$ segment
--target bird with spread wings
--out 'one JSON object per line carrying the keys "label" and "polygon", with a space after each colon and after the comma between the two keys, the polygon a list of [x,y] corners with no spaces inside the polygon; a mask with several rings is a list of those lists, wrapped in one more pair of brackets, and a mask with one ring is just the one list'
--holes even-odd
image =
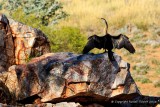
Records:
{"label": "bird with spread wings", "polygon": [[130,39],[126,36],[122,34],[120,34],[117,36],[113,36],[108,33],[108,25],[107,21],[103,18],[100,19],[103,19],[105,21],[106,27],[106,33],[105,35],[101,37],[96,35],[93,35],[88,38],[88,41],[83,50],[83,54],[86,54],[87,53],[94,48],[102,49],[102,47],[105,51],[105,53],[107,48],[108,52],[108,55],[110,60],[114,60],[112,49],[114,48],[119,49],[123,48],[127,49],[130,53],[135,53],[135,49],[129,40]]}

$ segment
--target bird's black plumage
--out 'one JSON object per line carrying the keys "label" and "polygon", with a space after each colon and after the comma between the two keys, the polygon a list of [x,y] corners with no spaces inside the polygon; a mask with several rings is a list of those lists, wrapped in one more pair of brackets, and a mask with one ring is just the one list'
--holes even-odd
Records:
{"label": "bird's black plumage", "polygon": [[[135,50],[128,37],[122,34],[121,34],[117,36],[113,36],[107,33],[107,29],[106,29],[106,32],[105,36],[99,37],[101,36],[94,35],[88,38],[88,41],[86,45],[83,50],[83,54],[86,54],[87,53],[94,48],[96,48],[101,49],[101,48],[105,49],[105,53],[107,48],[108,52],[108,53],[110,60],[114,60],[113,56],[112,53],[113,55],[112,49],[115,48],[119,49],[123,48],[127,49],[130,53],[135,53]],[[106,20],[104,18],[106,25],[106,26],[108,29],[108,25]]]}

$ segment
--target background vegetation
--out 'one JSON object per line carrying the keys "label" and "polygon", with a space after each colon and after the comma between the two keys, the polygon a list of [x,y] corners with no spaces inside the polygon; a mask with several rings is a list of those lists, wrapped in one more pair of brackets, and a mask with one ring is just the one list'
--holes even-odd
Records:
{"label": "background vegetation", "polygon": [[61,23],[60,24],[61,26],[68,25],[80,28],[87,32],[94,30],[95,33],[99,33],[102,34],[102,30],[104,27],[104,25],[100,19],[102,17],[106,18],[109,24],[109,28],[111,28],[111,26],[118,28],[119,28],[127,24],[128,23],[133,23],[139,27],[139,28],[147,30],[147,26],[148,26],[154,23],[159,24],[160,24],[160,1],[158,0],[60,0],[64,5],[64,10],[71,15],[69,17]]}
{"label": "background vegetation", "polygon": [[[36,14],[32,14],[26,15],[21,8],[14,11],[11,16],[5,9],[1,10],[1,12],[6,13],[10,17],[14,19],[36,28],[41,29],[48,37],[51,43],[51,47],[53,52],[58,52],[62,51],[69,52],[81,53],[82,50],[87,41],[87,37],[93,35],[93,34],[102,35],[104,34],[104,23],[99,19],[102,17],[106,18],[109,24],[109,33],[112,34],[122,33],[127,35],[130,39],[136,49],[136,54],[131,54],[124,49],[118,50],[113,50],[118,54],[126,61],[131,64],[131,73],[138,86],[142,94],[149,95],[155,95],[159,96],[160,94],[160,51],[160,0],[56,0],[62,3],[63,11],[69,15],[61,20],[57,23],[45,25],[41,24],[40,25],[41,19],[37,19]],[[98,50],[94,49],[92,52],[96,53],[103,52],[103,50]],[[129,27],[131,31],[127,31],[128,27]]]}
{"label": "background vegetation", "polygon": [[56,0],[25,0],[27,1],[21,0],[1,0],[0,6],[1,10],[9,14],[7,15],[14,19],[26,24],[35,28],[37,28],[41,30],[47,35],[50,40],[51,44],[51,48],[53,52],[64,51],[69,51],[79,53],[81,52],[83,47],[86,40],[86,36],[82,33],[80,31],[77,27],[61,27],[60,29],[56,29],[55,27],[55,23],[56,25],[60,19],[64,19],[67,15],[63,10],[62,4]]}

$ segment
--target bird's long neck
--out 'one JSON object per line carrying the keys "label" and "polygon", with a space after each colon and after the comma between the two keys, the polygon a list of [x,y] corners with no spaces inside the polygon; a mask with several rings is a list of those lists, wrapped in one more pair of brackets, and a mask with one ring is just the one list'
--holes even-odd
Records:
{"label": "bird's long neck", "polygon": [[100,18],[105,21],[105,26],[106,24],[105,29],[105,35],[109,34],[108,33],[108,25],[107,21],[103,18]]}

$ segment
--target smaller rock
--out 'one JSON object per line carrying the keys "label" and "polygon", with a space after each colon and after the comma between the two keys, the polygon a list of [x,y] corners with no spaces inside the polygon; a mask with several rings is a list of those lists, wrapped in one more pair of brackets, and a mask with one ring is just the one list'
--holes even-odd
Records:
{"label": "smaller rock", "polygon": [[12,99],[11,101],[11,95],[8,88],[6,86],[1,80],[0,82],[0,103],[8,104],[11,103]]}
{"label": "smaller rock", "polygon": [[17,64],[24,64],[28,61],[30,57],[34,57],[39,56],[43,54],[51,52],[50,51],[50,46],[49,41],[47,37],[43,32],[38,29],[33,28],[22,23],[16,21],[12,19],[9,19],[10,25],[11,31],[12,29],[12,34],[14,38],[15,52],[16,65]]}
{"label": "smaller rock", "polygon": [[[84,107],[82,106],[78,103],[72,102],[62,102],[60,103],[54,104],[50,103],[46,103],[36,104],[26,104],[25,107]],[[89,107],[91,106],[86,106]],[[100,107],[102,106],[97,106]],[[96,106],[95,105],[95,107],[96,107]]]}
{"label": "smaller rock", "polygon": [[82,107],[79,103],[71,102],[63,102],[55,104],[55,106],[53,107]]}

